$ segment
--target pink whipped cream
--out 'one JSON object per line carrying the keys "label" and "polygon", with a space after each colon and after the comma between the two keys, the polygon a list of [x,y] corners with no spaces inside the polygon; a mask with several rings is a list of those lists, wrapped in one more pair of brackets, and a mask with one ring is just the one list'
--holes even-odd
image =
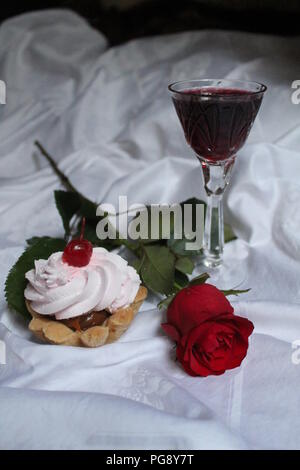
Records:
{"label": "pink whipped cream", "polygon": [[62,261],[62,252],[57,252],[51,255],[47,261],[42,259],[35,261],[35,268],[27,272],[25,276],[29,282],[24,292],[25,298],[30,301],[33,310],[42,315],[54,315],[57,320],[72,318],[93,311],[100,311],[106,309],[112,313],[119,308],[125,307],[132,303],[138,291],[141,282],[138,274],[125,260],[118,255],[109,252],[103,248],[94,248],[92,256],[88,265],[83,267],[73,267]]}

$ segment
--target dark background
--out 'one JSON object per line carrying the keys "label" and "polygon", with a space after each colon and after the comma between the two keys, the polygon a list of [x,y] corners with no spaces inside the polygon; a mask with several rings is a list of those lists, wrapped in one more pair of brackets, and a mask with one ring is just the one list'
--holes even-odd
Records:
{"label": "dark background", "polygon": [[69,8],[84,16],[92,25],[102,31],[109,39],[111,44],[117,44],[133,38],[159,34],[165,34],[188,30],[208,28],[217,28],[269,33],[284,35],[294,35],[300,33],[300,0],[161,0],[38,0],[11,0],[0,7],[0,21],[21,13],[36,10],[51,8]]}

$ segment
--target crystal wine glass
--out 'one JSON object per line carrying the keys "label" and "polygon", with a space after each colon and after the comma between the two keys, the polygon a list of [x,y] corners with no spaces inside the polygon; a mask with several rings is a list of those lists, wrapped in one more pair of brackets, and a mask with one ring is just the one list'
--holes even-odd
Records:
{"label": "crystal wine glass", "polygon": [[171,93],[173,102],[187,141],[195,153],[200,162],[204,180],[204,185],[207,196],[207,206],[205,222],[202,263],[209,268],[215,268],[221,264],[224,244],[223,195],[229,180],[237,152],[245,143],[260,107],[266,86],[259,83],[247,81],[220,79],[196,79],[172,83],[168,88]]}

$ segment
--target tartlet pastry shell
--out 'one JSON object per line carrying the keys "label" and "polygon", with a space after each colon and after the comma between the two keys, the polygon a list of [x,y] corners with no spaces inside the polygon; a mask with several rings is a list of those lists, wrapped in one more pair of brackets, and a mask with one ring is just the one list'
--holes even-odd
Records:
{"label": "tartlet pastry shell", "polygon": [[86,347],[98,347],[116,341],[128,328],[141,306],[147,295],[147,290],[144,286],[140,286],[136,296],[134,302],[125,308],[121,308],[108,317],[101,326],[94,326],[82,331],[75,331],[65,325],[61,322],[37,313],[32,309],[30,301],[25,299],[27,308],[33,319],[29,322],[29,329],[37,337],[42,340],[51,344]]}

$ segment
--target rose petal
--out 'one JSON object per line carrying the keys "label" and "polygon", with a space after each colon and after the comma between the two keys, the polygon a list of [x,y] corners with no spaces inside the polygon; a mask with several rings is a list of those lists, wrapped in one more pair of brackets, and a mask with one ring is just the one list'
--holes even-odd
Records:
{"label": "rose petal", "polygon": [[215,287],[209,284],[203,284],[196,286],[191,286],[183,289],[177,294],[168,308],[167,315],[168,323],[172,323],[182,335],[186,334],[193,328],[208,320],[214,319],[221,315],[233,314],[233,308],[222,292]]}
{"label": "rose petal", "polygon": [[180,340],[180,336],[176,328],[172,325],[168,323],[163,323],[165,324],[161,324],[161,326],[165,332],[170,338],[176,342],[177,342]]}
{"label": "rose petal", "polygon": [[162,325],[167,334],[177,343],[176,354],[184,369],[189,375],[196,376],[221,375],[227,370],[239,366],[247,354],[248,346],[248,339],[254,328],[253,324],[245,318],[234,315],[233,308],[223,294],[213,286],[207,284],[200,286],[194,286],[184,289],[178,293],[169,307],[167,314],[168,322]]}
{"label": "rose petal", "polygon": [[188,362],[183,359],[184,351],[181,345],[179,344],[178,344],[176,353],[178,361],[180,362],[186,372],[190,375],[194,377],[198,376],[207,377],[207,376],[212,374],[212,372],[201,363],[196,360],[193,355],[193,352],[190,350],[189,354],[191,354],[190,359]]}

